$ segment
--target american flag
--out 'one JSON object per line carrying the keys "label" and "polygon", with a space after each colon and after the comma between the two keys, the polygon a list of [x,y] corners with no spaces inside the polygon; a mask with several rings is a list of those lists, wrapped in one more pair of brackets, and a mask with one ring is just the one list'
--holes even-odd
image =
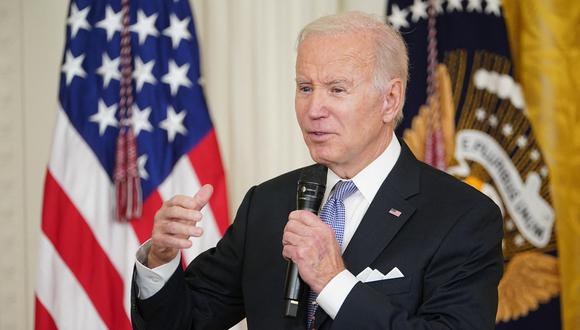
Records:
{"label": "american flag", "polygon": [[[154,214],[164,201],[175,194],[194,194],[202,184],[213,183],[215,191],[209,205],[205,209],[204,236],[182,255],[188,263],[200,252],[214,245],[229,225],[225,180],[215,133],[209,115],[201,86],[198,48],[191,9],[187,0],[145,0],[128,2],[123,0],[72,0],[66,24],[66,42],[61,72],[56,125],[50,160],[47,168],[39,250],[38,282],[36,292],[35,329],[130,329],[130,287],[135,255],[138,246],[150,237]],[[143,202],[142,217],[128,221],[118,221],[115,215],[116,193],[114,182],[116,143],[121,127],[131,123],[136,142],[138,172]],[[129,36],[132,89],[131,116],[122,121],[120,111],[122,70],[121,35]]]}

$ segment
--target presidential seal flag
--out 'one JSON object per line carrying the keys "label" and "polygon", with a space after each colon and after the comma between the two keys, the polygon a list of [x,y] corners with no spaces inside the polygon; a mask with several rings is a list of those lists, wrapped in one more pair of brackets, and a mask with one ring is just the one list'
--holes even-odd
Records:
{"label": "presidential seal flag", "polygon": [[504,217],[504,231],[503,252],[505,259],[504,275],[499,286],[499,305],[496,320],[498,329],[522,328],[531,329],[560,328],[559,299],[560,287],[556,253],[555,218],[550,189],[550,174],[527,114],[525,99],[520,85],[514,77],[514,69],[500,0],[390,0],[387,7],[387,22],[401,32],[409,47],[411,68],[403,121],[398,130],[418,158],[459,178],[483,192],[498,204]]}
{"label": "presidential seal flag", "polygon": [[164,201],[175,194],[194,194],[202,184],[211,183],[216,190],[205,211],[204,236],[183,253],[186,264],[200,252],[214,245],[229,225],[225,181],[216,138],[201,87],[198,47],[192,14],[187,0],[108,1],[72,0],[66,22],[66,42],[61,70],[56,126],[50,159],[46,175],[39,253],[38,282],[36,290],[35,329],[130,329],[130,289],[136,249],[150,237],[154,214]]}

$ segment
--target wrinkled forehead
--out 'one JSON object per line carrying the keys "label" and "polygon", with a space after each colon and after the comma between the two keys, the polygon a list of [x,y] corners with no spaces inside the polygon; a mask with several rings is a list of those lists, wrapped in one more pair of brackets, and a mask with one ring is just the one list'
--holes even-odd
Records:
{"label": "wrinkled forehead", "polygon": [[299,75],[302,71],[315,68],[319,70],[324,69],[353,69],[357,70],[366,69],[371,69],[375,63],[376,53],[374,45],[370,37],[361,33],[345,33],[341,34],[320,34],[310,35],[299,44],[296,65],[296,71]]}

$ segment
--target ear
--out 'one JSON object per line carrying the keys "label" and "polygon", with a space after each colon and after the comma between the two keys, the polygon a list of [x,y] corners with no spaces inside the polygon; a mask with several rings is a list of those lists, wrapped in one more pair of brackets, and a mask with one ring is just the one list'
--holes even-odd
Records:
{"label": "ear", "polygon": [[404,88],[402,80],[399,78],[393,78],[387,85],[384,92],[383,115],[383,122],[388,123],[393,123],[397,117],[398,113],[401,111],[404,94]]}

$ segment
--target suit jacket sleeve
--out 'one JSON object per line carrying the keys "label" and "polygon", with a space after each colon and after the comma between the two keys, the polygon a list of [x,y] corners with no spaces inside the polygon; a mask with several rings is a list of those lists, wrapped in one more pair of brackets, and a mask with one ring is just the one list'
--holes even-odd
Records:
{"label": "suit jacket sleeve", "polygon": [[133,279],[131,315],[132,314],[133,329],[226,329],[238,323],[244,316],[243,298],[241,284],[241,278],[244,253],[246,225],[250,202],[255,188],[252,188],[246,195],[238,211],[236,218],[216,247],[203,253],[190,264],[185,272],[180,265],[169,280],[161,290],[150,298],[143,300],[137,298],[137,288]]}
{"label": "suit jacket sleeve", "polygon": [[497,304],[497,288],[503,269],[503,261],[501,249],[502,227],[502,218],[498,208],[490,203],[481,203],[459,218],[441,242],[431,260],[425,267],[424,273],[421,278],[423,282],[422,303],[414,314],[393,304],[389,297],[363,283],[358,283],[349,294],[333,322],[332,329],[494,329]]}

